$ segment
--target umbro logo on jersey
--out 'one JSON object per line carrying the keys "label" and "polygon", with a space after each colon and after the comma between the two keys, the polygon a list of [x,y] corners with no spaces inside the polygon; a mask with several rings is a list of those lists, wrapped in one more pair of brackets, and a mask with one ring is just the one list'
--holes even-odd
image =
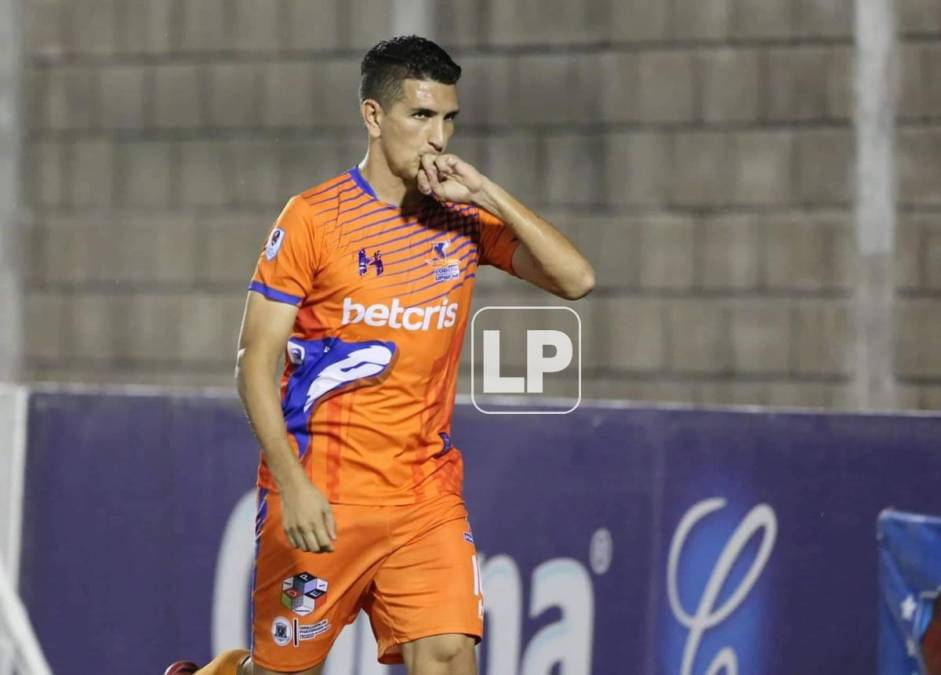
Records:
{"label": "umbro logo on jersey", "polygon": [[377,304],[366,306],[354,302],[348,297],[344,299],[342,325],[361,323],[376,327],[387,326],[394,329],[401,328],[410,331],[450,328],[456,323],[458,303],[448,304],[447,299],[443,299],[440,304],[426,307],[402,307],[398,298],[394,298],[391,305]]}
{"label": "umbro logo on jersey", "polygon": [[358,255],[358,267],[359,275],[363,276],[367,273],[370,266],[374,267],[377,276],[381,275],[384,270],[384,266],[382,260],[380,251],[375,251],[371,257],[367,255],[365,248],[359,250]]}

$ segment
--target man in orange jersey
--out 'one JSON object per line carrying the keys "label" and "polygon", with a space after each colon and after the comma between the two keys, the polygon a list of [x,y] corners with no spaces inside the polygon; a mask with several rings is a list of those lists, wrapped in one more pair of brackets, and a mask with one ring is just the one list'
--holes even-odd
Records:
{"label": "man in orange jersey", "polygon": [[[369,138],[366,157],[359,165],[290,199],[270,232],[251,283],[240,335],[237,376],[240,395],[261,447],[253,604],[253,650],[223,653],[199,674],[318,673],[340,629],[366,610],[378,642],[381,663],[405,663],[410,675],[470,675],[476,673],[475,645],[482,637],[483,603],[475,548],[462,495],[463,462],[451,438],[451,419],[462,342],[478,264],[491,264],[566,299],[587,295],[594,283],[591,265],[560,232],[466,162],[446,151],[458,111],[456,83],[461,71],[444,50],[428,40],[411,35],[378,43],[363,57],[360,112]],[[179,661],[167,673],[193,673],[197,666]],[[275,384],[280,355],[287,361],[278,390]]]}

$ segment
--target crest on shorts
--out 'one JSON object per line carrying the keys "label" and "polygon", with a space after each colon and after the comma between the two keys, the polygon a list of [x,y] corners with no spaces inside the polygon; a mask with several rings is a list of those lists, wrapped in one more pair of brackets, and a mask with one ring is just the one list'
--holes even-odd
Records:
{"label": "crest on shorts", "polygon": [[307,572],[302,573],[283,579],[281,601],[284,606],[299,616],[305,616],[313,612],[316,607],[316,601],[326,593],[328,588],[328,582]]}
{"label": "crest on shorts", "polygon": [[290,620],[281,616],[274,618],[271,628],[271,637],[277,646],[282,647],[292,644],[295,648],[300,646],[300,642],[314,639],[331,631],[331,625],[329,619],[323,619],[311,625],[303,624],[296,618]]}
{"label": "crest on shorts", "polygon": [[287,646],[291,641],[293,636],[292,625],[286,618],[278,616],[273,620],[271,628],[271,635],[274,642],[279,646]]}

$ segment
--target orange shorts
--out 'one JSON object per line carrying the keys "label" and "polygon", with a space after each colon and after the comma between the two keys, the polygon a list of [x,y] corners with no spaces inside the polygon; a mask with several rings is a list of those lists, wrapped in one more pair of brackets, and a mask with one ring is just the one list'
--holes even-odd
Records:
{"label": "orange shorts", "polygon": [[476,551],[462,498],[456,495],[444,495],[414,505],[392,506],[332,505],[338,529],[334,553],[311,554],[291,547],[283,530],[280,496],[263,489],[259,491],[253,592],[253,661],[272,671],[300,671],[322,663],[341,629],[355,619],[361,608],[367,612],[379,646],[378,660],[383,663],[402,663],[401,644],[426,636],[450,633],[468,634],[480,640],[483,629],[483,604]]}

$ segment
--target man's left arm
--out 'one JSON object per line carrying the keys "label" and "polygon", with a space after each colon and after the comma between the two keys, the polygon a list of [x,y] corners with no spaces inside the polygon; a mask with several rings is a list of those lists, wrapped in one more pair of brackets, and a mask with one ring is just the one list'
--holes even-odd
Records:
{"label": "man's left arm", "polygon": [[570,240],[550,223],[527,207],[499,185],[484,177],[484,186],[475,198],[476,204],[501,220],[516,235],[520,243],[512,257],[513,270],[521,278],[563,298],[574,300],[585,296],[593,289],[595,281],[593,267]]}
{"label": "man's left arm", "polygon": [[558,296],[572,300],[583,297],[591,291],[595,283],[593,267],[568,238],[547,221],[531,210],[501,187],[481,174],[472,166],[454,155],[424,155],[422,159],[422,168],[419,172],[418,181],[420,190],[440,200],[473,204],[484,209],[500,220],[510,229],[520,242],[512,257],[513,270],[518,276]]}

